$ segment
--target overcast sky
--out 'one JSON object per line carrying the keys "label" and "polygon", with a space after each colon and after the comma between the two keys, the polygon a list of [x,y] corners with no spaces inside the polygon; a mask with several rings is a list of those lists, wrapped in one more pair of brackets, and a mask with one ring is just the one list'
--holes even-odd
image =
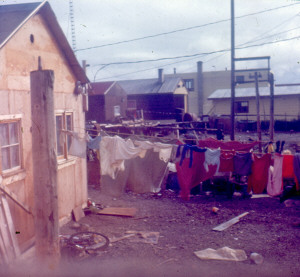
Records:
{"label": "overcast sky", "polygon": [[[149,78],[157,77],[157,68],[163,68],[166,74],[172,73],[174,68],[178,72],[196,72],[196,61],[203,61],[204,71],[223,70],[230,69],[230,51],[211,54],[207,53],[230,49],[231,45],[230,16],[230,0],[73,0],[76,41],[76,56],[80,62],[85,59],[89,65],[87,72],[91,81],[98,81]],[[236,50],[236,57],[271,56],[271,68],[274,73],[276,83],[300,83],[300,39],[300,1],[290,0],[235,0],[235,44],[236,48],[255,45],[259,46]],[[49,0],[50,4],[55,13],[62,28],[71,44],[71,27],[68,0]],[[237,63],[239,67],[244,68],[263,67],[267,64]],[[28,2],[38,2],[40,1],[6,0],[0,0],[0,3],[10,4]],[[129,42],[123,41],[161,34],[166,34]],[[125,63],[130,62],[163,59],[159,61],[136,63]],[[163,58],[183,57],[178,59],[165,59]],[[112,64],[123,62],[125,64]],[[120,43],[106,46],[103,45]],[[200,55],[191,57],[196,54]]]}

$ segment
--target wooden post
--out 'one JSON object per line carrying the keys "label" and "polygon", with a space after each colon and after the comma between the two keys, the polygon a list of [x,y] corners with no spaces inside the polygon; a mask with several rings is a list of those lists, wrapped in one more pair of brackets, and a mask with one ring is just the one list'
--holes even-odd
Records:
{"label": "wooden post", "polygon": [[254,76],[255,78],[255,84],[256,100],[257,118],[257,129],[259,144],[259,152],[263,151],[262,150],[262,146],[261,141],[262,141],[261,132],[260,112],[260,102],[259,95],[258,78],[258,74],[256,71]]}
{"label": "wooden post", "polygon": [[273,73],[271,73],[269,74],[270,92],[270,127],[269,125],[270,131],[270,141],[272,141],[273,143],[274,137],[274,77]]}
{"label": "wooden post", "polygon": [[36,249],[36,253],[38,260],[42,263],[52,267],[57,265],[60,257],[59,240],[58,209],[57,180],[57,161],[55,143],[55,125],[54,102],[53,90],[54,74],[53,70],[38,70],[30,73],[31,85],[31,97],[32,135],[33,174],[35,207],[34,213],[35,225]]}

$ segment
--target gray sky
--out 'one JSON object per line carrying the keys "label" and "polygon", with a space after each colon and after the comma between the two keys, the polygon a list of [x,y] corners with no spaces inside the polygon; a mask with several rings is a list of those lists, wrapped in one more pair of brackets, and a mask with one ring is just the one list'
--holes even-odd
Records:
{"label": "gray sky", "polygon": [[[230,0],[104,0],[73,0],[76,38],[77,57],[80,62],[85,59],[89,65],[87,71],[91,82],[95,79],[99,81],[129,79],[150,78],[157,77],[157,68],[163,68],[166,74],[172,73],[174,67],[179,72],[196,72],[196,61],[203,61],[204,71],[208,71],[230,69],[230,51],[189,57],[192,55],[230,49],[231,45],[230,22]],[[300,44],[300,1],[288,0],[235,0],[235,16],[240,18],[236,18],[235,25],[235,47],[243,47],[253,45],[262,45],[254,47],[236,50],[236,57],[263,56],[271,56],[271,68],[275,75],[275,83],[300,83],[300,59],[299,54]],[[71,27],[69,19],[69,0],[49,0],[50,4],[56,15],[59,22],[69,41],[71,42]],[[173,33],[153,37],[130,42],[94,48],[93,47],[125,41],[169,32]],[[132,64],[110,64],[112,63],[142,61],[176,57],[187,56],[182,58]],[[261,67],[266,64],[239,64],[241,68]],[[0,0],[0,3],[22,3],[27,1]],[[206,24],[223,20],[223,22],[197,27]],[[181,29],[188,29],[183,31],[173,32]],[[253,13],[258,13],[253,15],[245,16]]]}

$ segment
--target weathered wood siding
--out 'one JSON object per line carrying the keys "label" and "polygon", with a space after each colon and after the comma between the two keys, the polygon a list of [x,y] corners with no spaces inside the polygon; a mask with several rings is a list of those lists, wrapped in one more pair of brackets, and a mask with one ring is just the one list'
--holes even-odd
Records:
{"label": "weathered wood siding", "polygon": [[[74,130],[79,132],[84,133],[84,129],[85,115],[82,108],[82,96],[75,96],[73,92],[76,80],[69,67],[64,55],[60,50],[56,42],[43,19],[40,15],[35,15],[26,23],[0,51],[0,72],[1,76],[0,81],[0,120],[8,116],[19,115],[21,116],[22,169],[18,172],[13,172],[9,175],[2,175],[3,180],[3,184],[16,194],[21,201],[25,202],[28,206],[33,207],[34,203],[32,168],[32,144],[30,128],[33,123],[31,120],[30,91],[30,72],[37,69],[39,56],[41,57],[43,69],[50,69],[54,71],[55,78],[54,85],[55,110],[67,110],[73,112],[74,122]],[[72,208],[86,203],[87,196],[86,171],[86,159],[74,158],[72,161],[63,160],[59,162],[58,171],[58,183],[59,217],[62,219],[70,215]],[[20,244],[25,242],[34,236],[33,220],[32,216],[27,214],[16,205],[10,202],[10,206],[16,228],[20,233],[18,237]],[[30,42],[30,35],[34,35],[34,42]]]}

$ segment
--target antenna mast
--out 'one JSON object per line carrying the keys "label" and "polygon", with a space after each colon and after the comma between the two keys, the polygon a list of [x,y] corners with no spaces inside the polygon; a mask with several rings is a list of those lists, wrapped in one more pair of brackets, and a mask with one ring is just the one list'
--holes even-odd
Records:
{"label": "antenna mast", "polygon": [[72,43],[72,48],[74,52],[76,49],[76,37],[75,30],[74,13],[73,4],[73,0],[69,0],[69,9],[70,19],[71,27]]}

